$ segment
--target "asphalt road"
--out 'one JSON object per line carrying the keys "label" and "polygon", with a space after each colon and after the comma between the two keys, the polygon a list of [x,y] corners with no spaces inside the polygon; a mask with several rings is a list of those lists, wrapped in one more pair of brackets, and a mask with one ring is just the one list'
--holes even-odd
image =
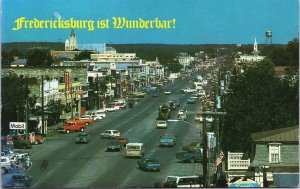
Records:
{"label": "asphalt road", "polygon": [[[176,160],[175,155],[177,151],[181,151],[182,146],[201,139],[199,129],[181,121],[177,122],[168,122],[168,129],[155,129],[158,111],[158,107],[172,99],[179,99],[182,105],[176,110],[172,111],[171,118],[175,119],[179,109],[186,109],[190,111],[195,111],[200,110],[201,103],[199,101],[195,104],[186,104],[187,95],[178,90],[185,87],[192,87],[193,83],[188,80],[179,80],[164,86],[159,97],[152,97],[149,95],[135,104],[132,108],[128,108],[117,112],[107,113],[107,117],[101,121],[90,124],[86,130],[92,137],[92,141],[88,144],[75,144],[75,138],[78,133],[62,134],[58,134],[41,145],[34,146],[30,153],[33,164],[31,171],[33,181],[31,187],[48,188],[52,188],[56,187],[63,188],[110,187],[153,187],[154,182],[162,181],[169,175],[189,175],[202,174],[202,163],[181,163]],[[99,135],[107,129],[116,129],[120,131],[122,136],[127,136],[130,142],[142,142],[145,146],[145,156],[157,158],[161,164],[161,172],[145,172],[138,169],[137,164],[138,158],[124,158],[124,151],[118,152],[106,152],[106,147],[109,141],[108,139],[101,139]],[[173,133],[176,137],[176,147],[158,147],[160,134]],[[50,163],[45,171],[40,170],[40,165],[42,160],[46,160]],[[171,90],[172,94],[167,96],[162,93],[164,89]],[[188,121],[193,123],[193,119],[191,116]]]}

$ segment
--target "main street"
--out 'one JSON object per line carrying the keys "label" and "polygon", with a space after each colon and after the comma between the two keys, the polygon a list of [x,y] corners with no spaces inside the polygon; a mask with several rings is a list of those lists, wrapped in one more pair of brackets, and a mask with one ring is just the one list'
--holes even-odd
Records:
{"label": "main street", "polygon": [[[189,175],[202,174],[202,163],[179,163],[175,157],[176,152],[181,151],[182,146],[201,139],[199,129],[183,122],[168,122],[168,129],[156,129],[156,120],[159,106],[173,99],[180,99],[181,106],[176,110],[172,111],[171,118],[175,119],[179,109],[186,109],[189,111],[195,111],[200,110],[201,103],[198,99],[196,104],[186,104],[187,94],[180,92],[179,89],[186,87],[192,87],[192,83],[187,80],[178,80],[162,87],[159,97],[152,97],[149,95],[139,101],[131,108],[111,113],[107,113],[107,117],[101,121],[90,124],[86,130],[92,137],[92,141],[88,144],[75,144],[75,138],[78,133],[62,134],[59,133],[41,145],[34,146],[30,153],[33,163],[31,170],[33,180],[32,187],[48,188],[57,187],[61,188],[108,187],[153,187],[154,182],[162,181],[169,175]],[[116,129],[120,131],[122,136],[127,136],[130,142],[142,142],[145,146],[145,157],[156,157],[161,163],[161,172],[145,172],[138,169],[137,164],[138,158],[124,158],[124,150],[120,152],[106,152],[107,145],[110,140],[100,138],[99,134],[103,132],[107,129]],[[173,133],[176,137],[176,146],[167,148],[158,147],[160,134]],[[42,160],[46,160],[50,163],[46,170],[40,171],[40,164]],[[172,90],[172,95],[164,95],[162,90]],[[192,122],[194,117],[190,117],[188,121]]]}

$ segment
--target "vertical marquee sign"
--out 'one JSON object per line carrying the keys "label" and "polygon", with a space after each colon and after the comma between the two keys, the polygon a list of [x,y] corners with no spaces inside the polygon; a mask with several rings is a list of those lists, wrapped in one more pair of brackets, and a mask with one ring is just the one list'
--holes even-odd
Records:
{"label": "vertical marquee sign", "polygon": [[67,70],[65,73],[65,91],[68,92],[69,92],[70,88],[70,74]]}

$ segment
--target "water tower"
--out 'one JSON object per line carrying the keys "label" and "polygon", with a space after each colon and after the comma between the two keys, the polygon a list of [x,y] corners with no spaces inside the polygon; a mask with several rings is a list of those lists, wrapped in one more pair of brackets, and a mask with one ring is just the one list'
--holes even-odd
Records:
{"label": "water tower", "polygon": [[273,31],[269,30],[265,32],[266,39],[265,44],[272,44],[272,32]]}

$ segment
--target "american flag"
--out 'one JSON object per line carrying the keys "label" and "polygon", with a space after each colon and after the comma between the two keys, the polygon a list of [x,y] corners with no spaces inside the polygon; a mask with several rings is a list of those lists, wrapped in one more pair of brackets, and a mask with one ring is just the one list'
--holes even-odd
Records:
{"label": "american flag", "polygon": [[221,151],[218,158],[215,160],[215,165],[214,163],[215,169],[214,170],[216,174],[219,165],[223,162],[225,156],[223,152]]}

